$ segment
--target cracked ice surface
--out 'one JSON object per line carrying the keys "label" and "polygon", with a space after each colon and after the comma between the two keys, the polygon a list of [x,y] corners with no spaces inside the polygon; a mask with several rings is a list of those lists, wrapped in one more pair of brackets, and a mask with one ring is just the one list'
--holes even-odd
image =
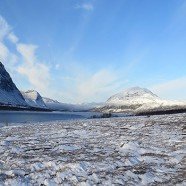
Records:
{"label": "cracked ice surface", "polygon": [[67,121],[62,121],[50,123],[39,123],[28,125],[0,128],[0,185],[96,185],[175,185],[185,185],[185,149],[184,145],[185,141],[186,119],[186,114],[173,115],[142,117],[114,118],[108,119]]}

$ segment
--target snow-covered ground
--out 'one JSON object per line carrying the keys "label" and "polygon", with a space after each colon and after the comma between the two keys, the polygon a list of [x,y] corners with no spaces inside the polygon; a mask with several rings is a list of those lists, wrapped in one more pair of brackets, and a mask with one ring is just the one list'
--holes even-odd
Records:
{"label": "snow-covered ground", "polygon": [[38,123],[29,125],[6,127],[0,128],[0,185],[96,185],[186,185],[185,179],[185,159],[184,138],[186,127],[186,114],[179,114],[175,115],[171,115],[144,117],[113,118],[105,119],[66,121],[55,122],[46,124]]}

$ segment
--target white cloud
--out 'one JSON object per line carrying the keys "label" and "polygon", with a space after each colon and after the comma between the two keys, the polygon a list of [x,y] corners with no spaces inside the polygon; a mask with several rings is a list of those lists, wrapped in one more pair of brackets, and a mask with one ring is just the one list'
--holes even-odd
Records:
{"label": "white cloud", "polygon": [[10,52],[10,51],[7,47],[3,42],[0,42],[0,61],[3,63],[5,63],[7,68],[11,69],[12,72],[15,67],[13,66],[17,63],[18,59],[17,55],[13,54],[15,53]]}
{"label": "white cloud", "polygon": [[[48,87],[50,83],[50,75],[49,71],[50,71],[49,67],[45,64],[40,62],[37,57],[35,51],[36,53],[37,46],[32,44],[27,44],[21,43],[19,42],[19,38],[13,32],[11,27],[1,15],[0,17],[0,61],[2,61],[9,70],[9,71],[13,77],[17,75],[23,75],[28,78],[28,80],[31,86],[32,87],[38,91],[42,93],[49,93],[50,91]],[[11,52],[10,48],[8,48],[4,41],[6,39],[10,41],[17,50],[17,52]],[[21,59],[19,54],[17,53],[21,54],[22,60]]]}
{"label": "white cloud", "polygon": [[0,16],[0,41],[2,42],[6,37],[13,43],[17,43],[18,41],[18,37],[12,32],[12,28],[11,27],[1,15]]}
{"label": "white cloud", "polygon": [[64,98],[70,102],[78,103],[85,102],[91,102],[93,101],[98,102],[103,101],[106,99],[118,90],[120,90],[121,86],[124,82],[125,81],[119,79],[119,75],[114,70],[110,69],[106,69],[99,70],[94,73],[91,73],[90,70],[81,68],[75,68],[74,66],[74,70],[70,78],[63,78],[64,85],[65,87],[63,90],[62,94]]}
{"label": "white cloud", "polygon": [[0,43],[0,61],[2,61],[2,62],[7,60],[9,51],[8,52],[8,48],[1,42]]}
{"label": "white cloud", "polygon": [[81,9],[88,11],[93,11],[94,9],[94,8],[93,4],[89,3],[84,3],[80,5],[78,5],[74,8]]}
{"label": "white cloud", "polygon": [[104,70],[99,71],[92,75],[91,77],[87,78],[83,81],[79,82],[78,87],[79,94],[83,96],[81,97],[92,97],[97,95],[95,94],[100,94],[104,92],[111,87],[113,82],[116,80],[116,76],[111,72],[107,70],[104,69]]}
{"label": "white cloud", "polygon": [[181,4],[180,2],[180,6],[178,6],[175,12],[173,12],[171,21],[166,30],[168,32],[172,31],[170,32],[175,33],[173,32],[177,33],[177,32],[174,31],[179,31],[183,29],[185,29],[186,23],[186,1],[184,0],[183,0]]}
{"label": "white cloud", "polygon": [[[6,21],[1,15],[0,17],[0,61],[4,63],[6,63],[6,67],[15,67],[14,66],[15,63],[16,65],[18,58],[16,55],[17,54],[12,53],[9,49],[5,44],[4,40],[8,38],[10,36],[13,40],[13,36],[15,41],[16,37],[13,32],[11,32],[12,29],[11,28]],[[14,68],[10,68],[12,69]],[[14,70],[10,70],[12,71]]]}
{"label": "white cloud", "polygon": [[22,44],[17,44],[17,50],[21,55],[23,58],[23,64],[18,67],[17,71],[21,74],[27,77],[32,86],[38,91],[39,91],[46,94],[48,87],[50,83],[50,74],[49,72],[50,70],[48,66],[42,63],[38,60],[36,55],[35,52],[38,46],[29,44],[24,44],[20,43]]}
{"label": "white cloud", "polygon": [[36,45],[28,44],[18,43],[17,46],[17,51],[21,54],[23,58],[25,63],[30,64],[34,64],[37,59],[36,59],[35,55],[35,51],[37,48],[37,46]]}
{"label": "white cloud", "polygon": [[[19,39],[13,32],[11,27],[1,15],[0,17],[0,61],[2,61],[10,71],[13,75],[14,72],[18,72],[19,74],[23,75],[28,78],[28,80],[32,87],[39,91],[43,92],[47,92],[50,79],[49,68],[48,66],[40,62],[37,58],[35,52],[37,48],[37,46],[32,44],[29,44],[19,43]],[[23,60],[22,59],[22,64],[19,62],[17,65],[18,59],[21,61],[21,60],[17,54],[18,53],[12,53],[8,47],[6,46],[4,40],[7,39],[14,44],[14,46],[21,55]]]}
{"label": "white cloud", "polygon": [[[32,44],[28,44],[22,43],[19,42],[19,38],[15,35],[11,27],[1,15],[0,18],[0,61],[4,63],[6,67],[15,81],[14,77],[18,77],[20,81],[23,76],[27,78],[29,83],[30,87],[46,95],[51,93],[51,92],[48,86],[49,86],[50,82],[50,68],[39,60],[37,57],[35,51],[36,53],[37,46]],[[13,44],[12,46],[17,49],[17,52],[11,50],[6,44],[5,39]],[[17,54],[19,53],[20,55]]]}
{"label": "white cloud", "polygon": [[17,43],[19,39],[18,38],[12,31],[8,36],[8,39],[13,43]]}
{"label": "white cloud", "polygon": [[151,88],[152,91],[161,97],[166,98],[172,99],[181,100],[185,99],[186,101],[186,77],[182,77],[177,79],[176,79],[165,82],[161,84],[155,85],[152,87]]}
{"label": "white cloud", "polygon": [[29,81],[36,90],[41,92],[45,94],[47,93],[47,91],[49,84],[50,77],[49,75],[49,71],[48,67],[43,64],[39,64],[31,65],[23,64],[23,65],[18,67],[17,71],[21,74],[27,77]]}
{"label": "white cloud", "polygon": [[[50,75],[50,70],[49,66],[39,60],[36,54],[36,51],[38,47],[37,45],[21,43],[16,35],[11,28],[4,19],[1,17],[0,23],[2,30],[0,30],[1,39],[0,42],[0,58],[5,64],[9,69],[9,71],[15,81],[14,77],[18,77],[21,87],[26,78],[30,82],[26,86],[37,90],[42,94],[47,96],[51,96],[57,99],[63,97],[67,100],[75,102],[94,101],[101,101],[113,94],[118,88],[120,84],[116,71],[111,69],[103,69],[96,72],[92,74],[92,70],[88,70],[78,65],[72,66],[68,63],[67,68],[65,70],[66,74],[64,78],[57,76],[56,75],[53,81]],[[5,44],[4,40],[10,41],[17,50],[16,52],[10,48]],[[57,63],[54,67],[56,70],[61,68],[61,63],[59,64]],[[62,83],[58,86],[62,79],[63,79]],[[84,28],[84,22],[82,28]],[[65,68],[64,65],[63,63],[63,68]]]}
{"label": "white cloud", "polygon": [[6,21],[1,15],[0,18],[0,41],[1,41],[6,37],[4,36],[8,36],[6,35],[10,32],[11,28]]}

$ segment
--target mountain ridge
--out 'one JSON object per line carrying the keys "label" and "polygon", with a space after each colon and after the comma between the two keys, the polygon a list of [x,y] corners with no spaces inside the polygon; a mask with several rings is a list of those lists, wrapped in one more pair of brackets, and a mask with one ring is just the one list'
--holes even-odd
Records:
{"label": "mountain ridge", "polygon": [[41,95],[35,90],[28,90],[24,92],[22,90],[21,92],[24,98],[28,105],[32,107],[43,108],[47,108],[46,104],[45,104]]}
{"label": "mountain ridge", "polygon": [[112,96],[108,99],[102,107],[99,107],[95,108],[95,111],[108,112],[118,112],[133,113],[146,112],[160,110],[175,109],[179,108],[180,109],[186,108],[186,103],[178,101],[171,101],[162,99],[149,90],[145,88],[136,87],[132,87],[132,88],[127,89]]}
{"label": "mountain ridge", "polygon": [[3,64],[0,61],[0,105],[20,106],[26,107],[27,106],[28,106],[23,97],[21,93],[14,83],[8,72],[6,70]]}

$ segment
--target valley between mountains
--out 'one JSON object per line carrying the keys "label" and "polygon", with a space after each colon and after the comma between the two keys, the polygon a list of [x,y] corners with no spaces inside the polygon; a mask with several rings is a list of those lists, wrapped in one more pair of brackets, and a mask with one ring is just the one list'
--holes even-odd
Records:
{"label": "valley between mountains", "polygon": [[186,112],[186,102],[164,100],[160,98],[149,90],[144,88],[137,87],[133,87],[125,90],[110,97],[106,102],[100,103],[84,103],[80,104],[66,103],[62,103],[56,100],[51,99],[46,97],[43,97],[40,93],[35,90],[20,91],[16,86],[2,63],[0,63],[0,106],[1,110],[24,110],[47,111],[70,111],[74,112],[81,111],[88,111],[108,113],[122,113],[135,115],[141,114],[145,114],[168,113]]}

